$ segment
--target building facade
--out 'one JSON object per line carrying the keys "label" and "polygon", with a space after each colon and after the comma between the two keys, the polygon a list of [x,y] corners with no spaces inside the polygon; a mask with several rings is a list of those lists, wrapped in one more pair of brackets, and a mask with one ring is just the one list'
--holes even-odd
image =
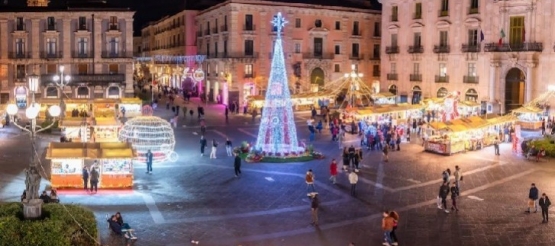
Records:
{"label": "building facade", "polygon": [[383,0],[382,27],[384,31],[382,42],[382,62],[381,89],[390,91],[398,95],[398,100],[416,103],[425,98],[443,97],[451,92],[459,93],[463,100],[482,102],[484,107],[490,105],[494,112],[505,113],[526,103],[546,90],[551,78],[555,76],[555,54],[553,48],[555,36],[550,35],[552,28],[551,23],[555,22],[555,0],[504,0]]}
{"label": "building facade", "polygon": [[380,55],[381,17],[380,12],[368,8],[340,7],[270,1],[229,0],[200,12],[197,18],[197,41],[198,53],[208,57],[203,67],[208,78],[203,86],[209,100],[215,101],[219,98],[222,103],[227,104],[237,100],[241,106],[249,95],[264,95],[271,67],[271,60],[276,31],[271,22],[274,16],[280,11],[289,22],[282,31],[282,39],[290,86],[293,92],[306,92],[321,87],[351,71],[351,64],[355,65],[357,72],[363,73],[368,83],[378,82],[380,70]]}
{"label": "building facade", "polygon": [[59,88],[54,85],[54,76],[59,75],[62,66],[64,75],[70,75],[70,82],[64,89],[64,94],[71,98],[115,98],[133,95],[133,60],[132,56],[133,40],[133,11],[126,9],[100,8],[57,8],[40,5],[40,1],[29,1],[39,4],[38,7],[31,7],[16,9],[7,7],[0,10],[0,102],[16,101],[19,107],[25,107],[30,99],[30,93],[27,87],[27,79],[29,75],[39,75],[41,84],[40,92],[35,95],[36,98],[58,98],[63,95]]}

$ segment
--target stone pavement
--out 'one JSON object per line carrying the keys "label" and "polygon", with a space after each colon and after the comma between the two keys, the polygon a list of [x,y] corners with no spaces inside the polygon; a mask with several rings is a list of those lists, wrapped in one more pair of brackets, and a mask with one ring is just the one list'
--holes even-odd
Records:
{"label": "stone pavement", "polygon": [[[198,125],[176,128],[178,162],[154,165],[154,174],[144,174],[144,164],[135,164],[135,184],[133,190],[127,191],[104,190],[92,196],[82,191],[60,191],[62,202],[82,204],[94,211],[98,221],[102,244],[125,245],[120,239],[112,237],[104,220],[107,213],[122,212],[124,219],[137,229],[138,240],[133,245],[166,245],[173,246],[190,245],[191,239],[200,241],[199,245],[288,246],[346,246],[351,241],[358,245],[381,245],[380,219],[382,210],[393,209],[400,213],[401,219],[398,233],[401,245],[542,245],[554,245],[555,236],[549,233],[553,228],[552,224],[540,224],[541,214],[523,214],[530,183],[535,182],[541,191],[549,194],[555,190],[555,184],[550,178],[555,173],[554,160],[526,161],[511,152],[508,144],[502,145],[501,157],[493,156],[493,149],[450,156],[441,156],[424,152],[418,144],[403,144],[401,152],[390,152],[390,162],[384,163],[380,152],[365,151],[362,170],[359,176],[358,198],[349,196],[349,184],[345,173],[340,172],[337,186],[328,182],[330,158],[341,158],[338,144],[331,141],[327,130],[316,137],[315,147],[329,157],[324,160],[289,164],[243,163],[241,178],[234,178],[232,158],[225,156],[224,147],[218,149],[218,159],[212,160],[199,155]],[[28,156],[26,137],[1,129],[0,155],[6,155],[0,161],[0,201],[17,201],[24,186],[22,170],[27,164],[22,156]],[[215,106],[207,109],[207,138],[223,142],[227,136],[237,145],[243,140],[252,141],[257,133],[257,122],[249,122],[250,117],[234,116],[235,121],[225,125]],[[464,177],[459,203],[461,212],[446,214],[436,208],[435,201],[443,170],[449,167],[453,170],[455,165],[461,166]],[[311,168],[316,174],[316,188],[321,198],[320,227],[310,227],[310,202],[306,195],[304,173]],[[308,139],[306,124],[309,114],[296,114],[300,139]],[[163,108],[155,113],[167,118],[172,114]],[[345,144],[357,144],[358,140],[350,135]],[[7,134],[15,137],[3,138]]]}

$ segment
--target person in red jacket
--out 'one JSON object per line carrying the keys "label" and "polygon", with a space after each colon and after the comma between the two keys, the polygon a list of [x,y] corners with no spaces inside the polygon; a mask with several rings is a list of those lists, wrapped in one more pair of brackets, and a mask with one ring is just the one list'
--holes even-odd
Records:
{"label": "person in red jacket", "polygon": [[330,165],[330,175],[331,175],[329,179],[334,184],[336,183],[337,167],[337,163],[335,159],[333,159],[331,164]]}

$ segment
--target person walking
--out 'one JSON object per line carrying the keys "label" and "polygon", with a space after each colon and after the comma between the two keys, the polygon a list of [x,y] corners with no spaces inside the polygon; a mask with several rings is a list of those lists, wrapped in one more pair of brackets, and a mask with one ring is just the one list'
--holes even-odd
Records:
{"label": "person walking", "polygon": [[97,170],[96,171],[96,167],[92,167],[91,169],[90,176],[90,190],[92,194],[93,190],[94,190],[95,193],[97,193],[99,178],[99,174]]}
{"label": "person walking", "polygon": [[239,177],[241,174],[241,169],[240,171],[241,165],[241,161],[242,161],[239,155],[240,154],[234,153],[235,157],[234,159],[234,163],[235,177]]}
{"label": "person walking", "polygon": [[352,144],[348,149],[349,165],[348,167],[351,168],[351,165],[354,164],[354,160],[356,152],[356,150],[354,146]]}
{"label": "person walking", "polygon": [[153,173],[152,172],[153,153],[152,153],[150,149],[149,149],[146,154],[146,159],[147,169],[146,173],[149,174]]}
{"label": "person walking", "polygon": [[542,215],[542,223],[547,223],[548,221],[548,213],[549,207],[551,204],[549,199],[546,193],[542,193],[542,197],[539,200],[539,206],[541,207]]}
{"label": "person walking", "polygon": [[348,177],[351,185],[351,195],[354,197],[356,197],[356,186],[358,182],[358,176],[355,171],[351,171]]}
{"label": "person walking", "polygon": [[342,169],[343,171],[347,171],[349,166],[350,166],[350,163],[349,154],[346,146],[345,148],[344,146],[342,156],[343,162]]}
{"label": "person walking", "polygon": [[393,211],[392,210],[389,214],[389,217],[393,218],[394,222],[393,228],[390,235],[391,236],[392,244],[393,245],[398,245],[398,240],[396,234],[396,230],[398,226],[399,216],[397,212]]}
{"label": "person walking", "polygon": [[329,180],[332,181],[333,184],[336,184],[337,168],[337,163],[335,159],[333,159],[330,165],[330,176]]}
{"label": "person walking", "polygon": [[359,171],[359,164],[362,159],[362,149],[357,149],[353,162],[354,162],[354,171],[358,173]]}
{"label": "person walking", "polygon": [[463,179],[463,176],[461,174],[460,168],[457,164],[455,167],[454,178],[455,179],[454,182],[456,186],[457,190],[457,195],[460,195],[460,181],[464,180]]}
{"label": "person walking", "polygon": [[89,175],[89,173],[86,167],[83,167],[82,174],[84,190],[87,191],[88,191]]}
{"label": "person walking", "polygon": [[495,155],[500,155],[499,152],[499,140],[497,136],[494,141],[494,147]]}
{"label": "person walking", "polygon": [[205,148],[207,144],[206,138],[205,140],[204,136],[201,136],[200,142],[201,148],[200,146],[201,156],[205,156],[204,155]]}
{"label": "person walking", "polygon": [[454,210],[458,212],[459,210],[457,206],[457,202],[456,202],[458,195],[459,197],[459,193],[458,191],[455,183],[453,183],[450,189],[451,195],[452,205],[451,210]]}
{"label": "person walking", "polygon": [[210,159],[216,159],[216,153],[218,144],[215,139],[213,139],[212,144],[211,152],[210,155]]}
{"label": "person walking", "polygon": [[449,210],[447,209],[446,200],[449,193],[450,189],[447,182],[444,182],[440,187],[438,196],[441,201],[441,205],[438,205],[438,209],[443,209],[445,213],[449,213]]}
{"label": "person walking", "polygon": [[227,106],[225,108],[225,113],[224,111],[225,117],[226,122],[228,122],[228,118],[229,110]]}
{"label": "person walking", "polygon": [[312,220],[311,225],[316,226],[318,226],[318,215],[319,201],[317,193],[312,195],[311,206],[311,216]]}
{"label": "person walking", "polygon": [[391,237],[391,233],[393,229],[394,225],[394,220],[393,218],[389,216],[389,212],[387,211],[386,210],[383,214],[382,225],[382,229],[384,233],[384,237],[386,242],[384,244],[385,246],[389,246],[393,245],[393,241]]}
{"label": "person walking", "polygon": [[226,141],[225,145],[227,154],[228,156],[232,156],[232,143],[228,137],[226,140]]}
{"label": "person walking", "polygon": [[534,213],[537,213],[537,202],[539,194],[539,192],[536,186],[535,187],[535,183],[532,183],[529,192],[529,198],[528,209],[524,212],[529,213],[531,212],[531,208],[533,208],[535,209]]}
{"label": "person walking", "polygon": [[307,196],[311,196],[311,195],[316,193],[314,185],[314,179],[315,177],[312,171],[312,169],[309,169],[306,174],[305,177],[305,181],[307,185]]}

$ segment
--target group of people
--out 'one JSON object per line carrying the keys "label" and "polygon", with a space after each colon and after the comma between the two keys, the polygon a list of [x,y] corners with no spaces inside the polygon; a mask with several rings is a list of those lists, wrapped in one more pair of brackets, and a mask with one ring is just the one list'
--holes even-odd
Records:
{"label": "group of people", "polygon": [[539,197],[539,191],[535,184],[536,183],[532,183],[529,191],[528,202],[528,206],[525,212],[529,214],[532,213],[532,209],[534,209],[533,213],[537,213],[538,209],[538,204],[541,209],[542,217],[542,223],[548,223],[548,213],[551,203],[546,193],[542,193],[542,197]]}
{"label": "group of people", "polygon": [[110,216],[107,220],[109,227],[114,233],[118,235],[122,235],[123,234],[126,239],[129,239],[134,240],[138,238],[133,234],[134,230],[135,229],[132,229],[128,223],[124,223],[122,216],[120,212],[118,212],[115,214]]}
{"label": "group of people", "polygon": [[[60,202],[59,198],[55,189],[51,189],[50,194],[45,190],[43,191],[39,197],[43,202],[44,203],[58,203]],[[21,202],[22,202],[27,199],[27,192],[28,191],[24,190],[21,196]]]}
{"label": "group of people", "polygon": [[437,201],[437,205],[438,209],[443,209],[445,213],[450,213],[447,205],[447,198],[451,193],[451,202],[452,200],[451,210],[459,212],[457,205],[457,197],[460,196],[460,183],[463,179],[463,176],[458,165],[457,165],[453,174],[454,180],[451,184],[451,170],[448,168],[442,172],[442,184],[439,189]]}
{"label": "group of people", "polygon": [[84,190],[88,192],[89,190],[89,183],[90,185],[90,192],[95,194],[98,190],[98,184],[100,175],[97,169],[96,160],[93,165],[90,169],[90,171],[87,167],[83,167],[82,174],[83,184]]}

